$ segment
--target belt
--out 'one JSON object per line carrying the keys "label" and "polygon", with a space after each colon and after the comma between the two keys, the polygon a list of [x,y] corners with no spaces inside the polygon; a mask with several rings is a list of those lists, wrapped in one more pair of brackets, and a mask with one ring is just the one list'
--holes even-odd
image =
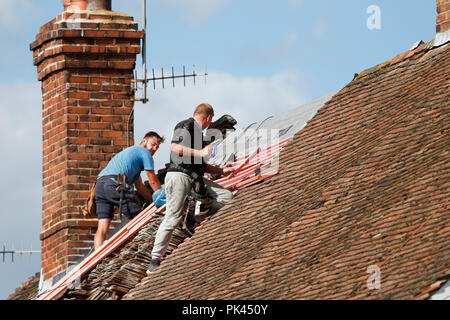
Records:
{"label": "belt", "polygon": [[126,183],[126,176],[122,174],[117,174],[119,175],[110,175],[102,176],[97,178],[97,181],[100,181],[108,179],[115,179],[117,183],[125,185]]}
{"label": "belt", "polygon": [[180,171],[188,175],[194,179],[194,180],[198,180],[200,177],[197,173],[191,170],[186,169],[176,164],[172,164],[174,163],[170,164],[170,167],[177,170],[178,171]]}

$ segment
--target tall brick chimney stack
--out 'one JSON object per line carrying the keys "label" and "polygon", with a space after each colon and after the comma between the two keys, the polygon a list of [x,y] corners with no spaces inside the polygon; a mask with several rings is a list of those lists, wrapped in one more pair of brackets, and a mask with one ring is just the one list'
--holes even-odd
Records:
{"label": "tall brick chimney stack", "polygon": [[437,9],[436,28],[436,32],[437,34],[441,33],[446,32],[450,29],[450,0],[437,0]]}
{"label": "tall brick chimney stack", "polygon": [[42,261],[41,280],[45,281],[56,280],[55,275],[62,275],[70,267],[77,264],[90,250],[97,225],[97,219],[86,219],[79,212],[79,207],[84,205],[89,194],[90,185],[112,156],[127,146],[127,137],[133,145],[133,125],[127,126],[132,111],[134,94],[132,82],[136,56],[140,51],[140,40],[143,36],[132,16],[125,14],[111,11],[111,0],[64,0],[64,12],[40,28],[40,32],[30,47],[34,54],[33,59],[38,71],[38,80],[42,81],[43,161],[43,195],[42,232],[40,236],[42,243]]}

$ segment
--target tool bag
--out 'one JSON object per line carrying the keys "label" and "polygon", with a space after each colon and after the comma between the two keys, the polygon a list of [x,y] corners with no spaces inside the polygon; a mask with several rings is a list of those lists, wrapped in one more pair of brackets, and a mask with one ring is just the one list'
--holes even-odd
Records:
{"label": "tool bag", "polygon": [[91,188],[89,196],[86,202],[86,204],[84,208],[79,207],[79,210],[82,215],[86,218],[92,218],[97,216],[96,213],[95,193],[96,182],[94,182]]}
{"label": "tool bag", "polygon": [[211,208],[211,199],[208,194],[208,191],[204,182],[202,178],[198,179],[192,179],[192,187],[191,191],[186,200],[184,212],[184,217],[182,221],[182,229],[189,237],[193,235],[195,227],[202,220],[207,216]]}
{"label": "tool bag", "polygon": [[194,234],[196,225],[195,214],[194,215],[196,205],[196,201],[192,195],[189,195],[186,200],[184,208],[184,217],[182,221],[182,229],[188,237],[190,237]]}
{"label": "tool bag", "polygon": [[137,192],[132,189],[132,187],[128,187],[123,184],[115,183],[111,180],[105,183],[105,194],[107,197],[109,202],[122,209],[119,213],[124,215],[130,220],[139,214],[142,210],[142,204],[138,197]]}
{"label": "tool bag", "polygon": [[[115,207],[119,208],[119,219],[123,213],[130,220],[142,211],[143,207],[137,192],[133,190],[133,187],[126,184],[126,177],[122,174],[117,175],[112,175],[99,177],[97,181],[97,187],[101,187],[100,193],[102,198],[110,203]],[[94,198],[95,190],[95,185],[93,190],[90,197]],[[95,199],[93,205],[95,211]],[[114,211],[117,212],[116,208]]]}

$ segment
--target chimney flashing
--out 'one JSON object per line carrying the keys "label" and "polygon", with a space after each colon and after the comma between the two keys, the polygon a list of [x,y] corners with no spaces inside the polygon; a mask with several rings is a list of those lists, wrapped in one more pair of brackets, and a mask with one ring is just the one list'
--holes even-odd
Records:
{"label": "chimney flashing", "polygon": [[433,48],[438,47],[444,45],[449,42],[450,42],[450,29],[443,32],[438,33],[435,38]]}

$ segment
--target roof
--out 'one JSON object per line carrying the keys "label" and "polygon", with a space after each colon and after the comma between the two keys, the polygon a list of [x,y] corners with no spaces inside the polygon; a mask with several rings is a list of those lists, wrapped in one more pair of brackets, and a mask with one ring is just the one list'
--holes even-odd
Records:
{"label": "roof", "polygon": [[38,289],[40,278],[40,273],[38,272],[33,276],[31,277],[18,288],[15,291],[15,292],[8,297],[7,300],[30,300],[36,297],[38,293]]}
{"label": "roof", "polygon": [[[242,191],[164,262],[156,272],[146,278],[126,295],[126,299],[411,299],[422,289],[450,271],[450,223],[449,208],[450,174],[448,165],[450,141],[449,136],[448,88],[450,81],[449,44],[429,51],[430,44],[424,44],[362,73],[324,105],[308,123],[280,153],[280,174]],[[369,287],[373,268],[379,268],[380,289]]]}
{"label": "roof", "polygon": [[[142,278],[150,261],[150,253],[155,235],[165,210],[165,206],[158,209],[152,204],[117,232],[97,250],[88,256],[49,289],[41,294],[38,299],[42,300],[63,299],[114,299],[122,296],[137,284]],[[277,174],[278,170],[270,168],[273,157],[292,139],[288,137],[272,145],[261,148],[250,154],[238,157],[231,165],[237,170],[228,176],[214,181],[231,190],[238,192],[244,188],[259,182],[272,175]],[[169,256],[186,237],[183,231],[179,228],[174,233],[167,251]],[[205,219],[196,229],[201,227],[209,219]],[[93,267],[97,267],[93,271],[89,272]]]}
{"label": "roof", "polygon": [[[449,209],[450,173],[448,169],[449,145],[448,87],[450,82],[449,44],[431,50],[431,44],[422,44],[416,48],[359,74],[353,81],[321,105],[317,112],[281,151],[279,173],[239,191],[233,200],[207,221],[187,241],[177,230],[170,246],[169,253],[159,269],[149,277],[144,276],[160,215],[153,212],[153,218],[98,263],[95,268],[83,275],[74,290],[66,290],[62,299],[115,299],[123,296],[127,299],[411,299],[426,288],[450,273],[450,232]],[[380,272],[380,289],[369,288],[373,267]]]}

